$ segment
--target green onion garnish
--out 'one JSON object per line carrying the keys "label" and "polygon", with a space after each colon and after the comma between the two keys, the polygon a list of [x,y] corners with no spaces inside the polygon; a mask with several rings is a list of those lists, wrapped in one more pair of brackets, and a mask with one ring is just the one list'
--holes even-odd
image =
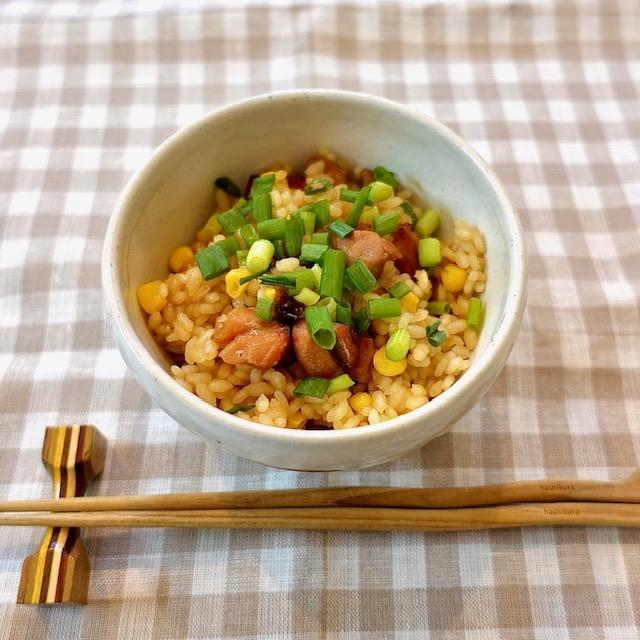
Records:
{"label": "green onion garnish", "polygon": [[322,199],[315,202],[310,210],[314,212],[316,216],[316,225],[319,227],[323,227],[327,225],[329,221],[330,215],[330,203],[326,200]]}
{"label": "green onion garnish", "polygon": [[236,256],[238,263],[239,266],[245,266],[246,264],[246,258],[248,254],[248,250],[246,249],[242,249],[244,250],[240,250],[236,251]]}
{"label": "green onion garnish", "polygon": [[418,243],[418,254],[420,266],[425,267],[430,267],[438,265],[441,261],[441,251],[440,242],[437,238],[431,237],[421,238]]}
{"label": "green onion garnish", "polygon": [[329,381],[329,386],[325,394],[329,396],[335,393],[348,389],[355,384],[355,381],[350,378],[348,374],[342,374],[336,377],[335,377]]}
{"label": "green onion garnish", "polygon": [[215,186],[233,197],[239,198],[241,195],[241,191],[239,187],[229,178],[225,176],[221,176],[214,181]]}
{"label": "green onion garnish", "polygon": [[316,232],[311,235],[311,243],[316,244],[329,245],[329,232]]}
{"label": "green onion garnish", "polygon": [[258,177],[253,180],[251,188],[251,196],[254,197],[257,195],[270,193],[275,183],[275,173],[270,173]]}
{"label": "green onion garnish", "polygon": [[309,396],[321,399],[325,397],[330,384],[329,380],[318,377],[306,377],[300,381],[293,391],[294,395],[298,397]]}
{"label": "green onion garnish", "polygon": [[355,328],[359,335],[363,335],[368,329],[370,325],[370,320],[367,314],[367,308],[368,307],[364,306],[352,315],[352,321]]}
{"label": "green onion garnish", "polygon": [[[265,271],[259,271],[261,272],[252,273],[240,279],[239,282],[240,285],[247,283],[254,279],[259,278],[267,272]],[[246,266],[246,260],[245,262],[245,268]]]}
{"label": "green onion garnish", "polygon": [[264,219],[257,222],[257,231],[260,237],[269,240],[276,240],[284,237],[286,222],[284,218],[272,218],[268,219]]}
{"label": "green onion garnish", "polygon": [[359,258],[350,265],[346,270],[346,271],[355,289],[362,294],[377,288],[377,279],[371,272],[365,263]]}
{"label": "green onion garnish", "polygon": [[213,237],[218,234],[222,233],[222,228],[218,220],[220,214],[216,213],[212,214],[204,226],[204,229]]}
{"label": "green onion garnish", "polygon": [[289,256],[298,256],[300,253],[302,243],[305,233],[305,229],[303,221],[299,218],[292,218],[285,221],[284,241],[286,254]]}
{"label": "green onion garnish", "polygon": [[253,217],[257,223],[271,219],[272,215],[272,207],[271,196],[269,192],[264,193],[259,193],[253,197]]}
{"label": "green onion garnish", "polygon": [[277,239],[273,241],[274,249],[274,255],[277,261],[286,257],[284,239]]}
{"label": "green onion garnish", "polygon": [[351,203],[355,202],[358,196],[359,191],[343,188],[340,192],[340,200],[346,202],[351,202]]}
{"label": "green onion garnish", "polygon": [[255,309],[255,316],[263,320],[267,321],[271,321],[273,317],[274,301],[266,297],[262,297],[257,301]]}
{"label": "green onion garnish", "polygon": [[406,295],[411,292],[410,286],[401,281],[396,283],[388,289],[388,292],[395,298],[401,299]]}
{"label": "green onion garnish", "polygon": [[398,227],[400,219],[400,213],[391,211],[392,212],[385,213],[373,218],[372,222],[373,230],[381,236],[383,236],[394,233]]}
{"label": "green onion garnish", "polygon": [[303,262],[307,262],[316,263],[320,262],[323,255],[328,248],[327,244],[321,244],[305,243],[301,245],[300,260]]}
{"label": "green onion garnish", "polygon": [[441,220],[439,211],[435,209],[431,208],[424,213],[417,221],[414,228],[421,238],[426,238],[431,236],[435,232],[439,225]]}
{"label": "green onion garnish", "polygon": [[303,268],[295,271],[290,274],[295,278],[296,287],[296,291],[300,291],[301,289],[306,287],[312,289],[317,288],[315,275],[313,273],[310,269]]}
{"label": "green onion garnish", "polygon": [[329,350],[333,349],[336,343],[336,337],[335,332],[328,308],[325,306],[310,306],[305,309],[305,320],[309,331],[315,344],[321,348]]}
{"label": "green onion garnish", "polygon": [[314,264],[311,268],[310,270],[312,273],[314,277],[315,283],[314,289],[319,290],[321,279],[322,271],[322,267],[318,264]]}
{"label": "green onion garnish", "polygon": [[360,217],[359,224],[367,224],[372,225],[374,219],[379,215],[379,209],[375,206],[365,206],[365,207]]}
{"label": "green onion garnish", "polygon": [[307,287],[303,287],[297,294],[293,296],[295,300],[306,306],[310,306],[315,304],[320,300],[320,295],[314,291]]}
{"label": "green onion garnish", "polygon": [[355,230],[353,227],[340,220],[336,220],[329,225],[328,229],[341,238],[344,238]]}
{"label": "green onion garnish", "polygon": [[325,297],[320,300],[317,304],[318,307],[326,307],[329,313],[330,319],[331,317],[332,322],[336,321],[336,316],[337,304],[335,299],[330,297]]}
{"label": "green onion garnish", "polygon": [[253,273],[262,272],[267,270],[274,255],[274,247],[273,243],[265,239],[257,239],[250,248],[247,256],[246,267]]}
{"label": "green onion garnish", "polygon": [[426,328],[426,333],[427,339],[430,345],[434,347],[439,347],[447,339],[447,335],[445,331],[439,330],[440,323],[439,319]]}
{"label": "green onion garnish", "polygon": [[401,304],[399,300],[395,298],[379,298],[375,299],[371,299],[367,301],[367,315],[370,320],[376,319],[391,318],[397,317],[401,315]]}
{"label": "green onion garnish", "polygon": [[285,274],[263,274],[260,278],[261,284],[278,286],[291,291],[292,292],[298,288],[296,276],[291,273]]}
{"label": "green onion garnish", "polygon": [[471,297],[468,302],[467,321],[467,326],[474,330],[479,330],[482,321],[483,309],[482,301],[476,297]]}
{"label": "green onion garnish", "polygon": [[218,215],[218,222],[224,231],[228,234],[232,234],[243,225],[245,224],[245,218],[239,210],[234,209],[230,209]]}
{"label": "green onion garnish", "polygon": [[239,210],[242,214],[245,218],[249,213],[253,211],[253,200],[248,201],[243,198],[239,198],[237,202],[234,204],[233,209]]}
{"label": "green onion garnish", "polygon": [[352,310],[350,304],[344,301],[336,301],[336,322],[347,326],[351,326],[351,322]]}
{"label": "green onion garnish", "polygon": [[373,173],[374,180],[382,182],[387,184],[394,188],[397,186],[398,182],[396,177],[394,173],[382,166],[378,166],[374,168]]}
{"label": "green onion garnish", "polygon": [[417,217],[413,208],[411,204],[405,201],[401,203],[400,207],[402,208],[404,212],[411,220],[411,225],[414,229],[417,221]]}
{"label": "green onion garnish", "polygon": [[222,247],[226,254],[228,258],[232,257],[237,251],[241,249],[240,243],[235,236],[230,236],[215,243],[215,245]]}
{"label": "green onion garnish", "polygon": [[378,181],[374,181],[368,185],[369,191],[369,201],[374,204],[388,199],[394,195],[393,187],[386,183]]}
{"label": "green onion garnish", "polygon": [[358,224],[360,216],[366,204],[368,203],[370,190],[371,190],[370,185],[361,189],[347,217],[347,224],[355,228]]}
{"label": "green onion garnish", "polygon": [[340,299],[342,295],[344,277],[346,260],[346,254],[342,251],[330,248],[329,247],[323,255],[323,267],[320,285],[320,295]]}
{"label": "green onion garnish", "polygon": [[320,176],[310,180],[306,185],[304,189],[304,195],[313,195],[326,192],[332,185],[332,181],[328,178],[324,176]]}
{"label": "green onion garnish", "polygon": [[436,300],[427,302],[427,310],[430,315],[436,316],[440,316],[444,314],[449,313],[451,309],[450,303],[444,300]]}
{"label": "green onion garnish", "polygon": [[224,247],[217,243],[204,248],[195,254],[195,259],[202,274],[204,280],[210,280],[219,276],[226,272],[230,266],[228,255]]}
{"label": "green onion garnish", "polygon": [[315,229],[316,217],[315,212],[311,211],[302,211],[302,210],[298,212],[300,218],[303,222],[306,235],[307,234],[313,234]]}
{"label": "green onion garnish", "polygon": [[251,404],[253,405],[235,405],[230,408],[231,409],[226,410],[227,413],[234,415],[240,412],[246,412],[251,410],[255,408],[255,404]]}
{"label": "green onion garnish", "polygon": [[397,362],[405,358],[409,350],[411,343],[411,336],[409,332],[406,328],[399,328],[391,334],[385,346],[385,352],[388,359]]}
{"label": "green onion garnish", "polygon": [[249,249],[258,238],[259,240],[259,236],[255,227],[251,223],[246,223],[239,228],[239,233],[243,241]]}

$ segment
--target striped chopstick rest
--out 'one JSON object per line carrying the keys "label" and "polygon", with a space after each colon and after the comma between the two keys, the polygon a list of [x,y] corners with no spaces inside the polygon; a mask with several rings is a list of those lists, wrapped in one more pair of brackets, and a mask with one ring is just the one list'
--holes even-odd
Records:
{"label": "striped chopstick rest", "polygon": [[[57,603],[86,603],[89,580],[90,562],[80,536],[80,528],[50,527],[46,531],[38,550],[24,560],[17,599],[17,603],[30,604]],[[42,452],[42,460],[52,477],[54,498],[84,496],[88,484],[103,470],[106,440],[95,427],[88,425],[60,425],[46,428]]]}

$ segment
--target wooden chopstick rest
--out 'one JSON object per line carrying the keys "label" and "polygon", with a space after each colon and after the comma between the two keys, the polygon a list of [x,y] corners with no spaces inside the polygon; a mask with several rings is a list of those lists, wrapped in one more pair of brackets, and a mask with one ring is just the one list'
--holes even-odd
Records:
{"label": "wooden chopstick rest", "polygon": [[[38,550],[24,560],[17,599],[17,603],[28,604],[57,603],[86,603],[89,580],[90,564],[88,555],[80,537],[80,529],[73,527],[52,526],[47,529]],[[53,479],[53,494],[55,498],[83,496],[89,482],[103,471],[106,443],[102,435],[95,427],[88,425],[61,425],[46,428],[41,458]]]}

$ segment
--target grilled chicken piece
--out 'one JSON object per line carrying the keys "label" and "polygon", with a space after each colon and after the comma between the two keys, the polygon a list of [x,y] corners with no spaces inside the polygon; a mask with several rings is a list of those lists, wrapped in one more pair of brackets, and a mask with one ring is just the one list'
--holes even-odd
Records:
{"label": "grilled chicken piece", "polygon": [[365,384],[369,383],[372,374],[373,358],[376,349],[374,341],[370,336],[357,336],[355,342],[357,357],[349,372],[350,377],[357,382]]}
{"label": "grilled chicken piece", "polygon": [[413,277],[415,271],[419,268],[418,251],[418,237],[409,224],[405,223],[400,225],[396,231],[392,234],[392,242],[401,255],[394,260],[396,268],[402,273],[406,273]]}
{"label": "grilled chicken piece", "polygon": [[270,322],[268,327],[251,328],[235,337],[220,351],[219,355],[223,361],[231,365],[248,364],[254,367],[265,370],[274,366],[282,360],[286,353],[290,338],[290,331],[289,327]]}
{"label": "grilled chicken piece", "polygon": [[363,261],[375,277],[379,276],[385,263],[389,260],[395,260],[401,256],[400,252],[390,241],[383,238],[373,231],[357,229],[344,238],[333,235],[332,242],[334,247],[345,252],[347,257],[347,263],[350,265],[358,259]]}
{"label": "grilled chicken piece", "polygon": [[326,378],[331,378],[339,374],[339,368],[333,357],[331,352],[316,345],[309,331],[305,320],[301,319],[294,324],[292,332],[292,340],[297,359],[308,375]]}
{"label": "grilled chicken piece", "polygon": [[315,155],[308,161],[306,166],[309,166],[320,160],[324,161],[324,169],[321,175],[325,175],[331,179],[334,185],[345,184],[347,181],[347,175],[345,170],[336,163],[324,157],[325,156]]}
{"label": "grilled chicken piece", "polygon": [[276,325],[276,323],[263,321],[255,315],[254,309],[250,308],[240,308],[235,308],[223,317],[219,318],[215,326],[213,334],[213,340],[219,344],[224,345],[228,343],[236,337],[250,329],[255,328],[268,328]]}
{"label": "grilled chicken piece", "polygon": [[353,339],[349,328],[345,324],[336,323],[334,326],[336,337],[336,344],[333,352],[342,366],[346,369],[352,368],[357,358],[357,349]]}

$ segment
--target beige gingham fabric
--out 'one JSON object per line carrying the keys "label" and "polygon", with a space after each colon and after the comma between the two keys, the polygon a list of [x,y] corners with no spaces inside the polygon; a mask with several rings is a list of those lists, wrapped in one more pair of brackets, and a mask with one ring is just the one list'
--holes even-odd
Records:
{"label": "beige gingham fabric", "polygon": [[[38,458],[45,425],[68,422],[96,424],[109,440],[105,473],[91,490],[102,495],[161,492],[360,484],[444,486],[551,477],[618,479],[633,471],[640,459],[640,7],[638,0],[547,0],[358,2],[101,0],[96,2],[5,0],[0,5],[0,498],[7,499],[48,496],[51,485]],[[530,255],[529,301],[521,332],[506,368],[486,397],[445,436],[393,463],[359,472],[307,474],[270,469],[224,454],[182,429],[149,401],[122,363],[103,320],[99,278],[101,243],[114,202],[129,176],[170,133],[212,109],[258,93],[300,87],[343,88],[389,97],[439,119],[466,138],[495,168],[522,217]],[[83,536],[93,564],[87,607],[28,607],[15,604],[22,559],[35,549],[43,531],[3,527],[0,543],[0,637],[10,639],[122,638],[309,639],[628,639],[640,637],[640,531],[570,527],[451,534],[87,529]]]}

